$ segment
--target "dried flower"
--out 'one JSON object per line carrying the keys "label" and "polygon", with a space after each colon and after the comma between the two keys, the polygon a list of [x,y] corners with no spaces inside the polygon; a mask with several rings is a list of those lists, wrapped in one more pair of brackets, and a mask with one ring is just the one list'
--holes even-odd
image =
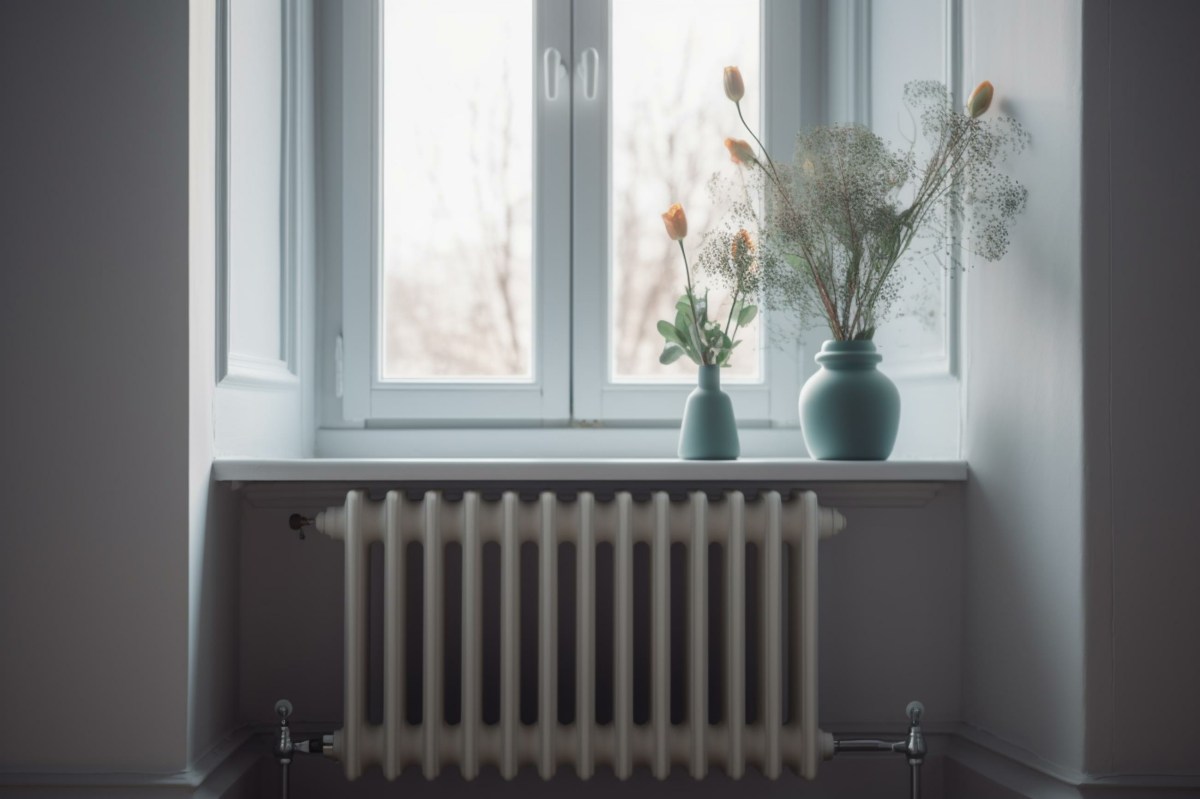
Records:
{"label": "dried flower", "polygon": [[744,140],[725,138],[724,144],[730,154],[731,160],[736,164],[747,166],[757,163],[752,147]]}
{"label": "dried flower", "polygon": [[687,221],[686,216],[682,207],[678,202],[669,207],[666,213],[661,215],[669,237],[675,241],[679,241],[685,238],[687,234]]}
{"label": "dried flower", "polygon": [[993,86],[990,82],[985,80],[977,85],[969,97],[966,103],[966,109],[969,116],[973,118],[978,118],[988,110],[992,101],[994,90]]}
{"label": "dried flower", "polygon": [[724,89],[727,96],[730,100],[736,103],[740,102],[744,95],[744,83],[738,66],[730,66],[724,68]]}
{"label": "dried flower", "polygon": [[734,236],[731,245],[731,256],[735,261],[739,261],[754,253],[754,245],[749,233],[745,228],[741,228]]}
{"label": "dried flower", "polygon": [[[735,178],[723,178],[714,185],[736,199],[729,205],[732,216],[715,251],[702,250],[699,262],[705,273],[727,285],[753,291],[768,307],[795,311],[802,325],[814,317],[825,320],[835,340],[871,339],[892,304],[903,299],[902,286],[910,270],[903,267],[906,260],[949,258],[951,266],[960,267],[959,252],[994,261],[1006,254],[1012,222],[1025,206],[1026,189],[998,168],[998,163],[1025,147],[1029,137],[1015,120],[1000,114],[981,120],[993,97],[993,86],[985,80],[972,94],[965,110],[957,107],[945,87],[934,81],[907,84],[903,94],[932,150],[920,161],[912,149],[894,151],[878,135],[861,126],[833,126],[804,131],[797,138],[794,162],[777,166],[762,149],[760,159]],[[734,231],[742,225],[755,233],[753,255],[747,259]],[[725,141],[736,162],[733,140]]]}

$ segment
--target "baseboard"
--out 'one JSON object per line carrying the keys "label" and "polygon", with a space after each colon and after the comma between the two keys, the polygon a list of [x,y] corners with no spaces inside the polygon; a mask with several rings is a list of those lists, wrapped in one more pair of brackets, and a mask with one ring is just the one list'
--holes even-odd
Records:
{"label": "baseboard", "polygon": [[946,799],[954,799],[956,795],[1002,799],[1141,799],[1152,796],[1176,799],[1200,799],[1200,774],[1124,775],[1089,775],[1067,769],[980,731],[967,727],[948,739],[945,756],[948,761]]}
{"label": "baseboard", "polygon": [[239,730],[225,738],[189,769],[180,772],[160,774],[151,773],[17,772],[0,773],[0,797],[36,797],[40,799],[67,799],[121,797],[136,799],[221,799],[236,795],[239,783],[248,778],[253,767],[263,756],[261,741],[253,739],[250,730]]}
{"label": "baseboard", "polygon": [[[975,729],[962,728],[952,733],[931,732],[926,797],[950,799],[1145,799],[1200,799],[1200,774],[1144,775],[1087,775],[1074,773]],[[50,799],[129,797],[133,799],[239,799],[256,795],[256,770],[268,753],[262,736],[247,727],[224,740],[187,771],[170,774],[93,773],[0,773],[0,799],[17,796]],[[892,795],[890,790],[873,791],[893,782],[893,776],[879,775],[866,780],[867,772],[904,770],[893,757],[841,756],[824,765],[817,784],[796,783],[801,795],[809,795],[809,788],[818,788],[821,795],[845,796]],[[340,769],[334,763],[310,763],[303,757],[297,764],[298,778],[328,787],[339,784]],[[357,796],[385,795],[387,788],[360,786],[352,793]],[[527,786],[535,795],[542,784],[541,780],[529,780]],[[715,773],[706,785],[728,781]],[[423,785],[428,782],[414,773],[413,785]],[[439,782],[456,778],[451,774],[439,778]],[[749,776],[753,783],[761,778],[756,773]]]}

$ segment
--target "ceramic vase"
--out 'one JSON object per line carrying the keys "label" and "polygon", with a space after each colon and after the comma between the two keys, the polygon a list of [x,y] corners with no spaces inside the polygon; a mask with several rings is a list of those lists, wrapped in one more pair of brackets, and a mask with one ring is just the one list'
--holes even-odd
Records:
{"label": "ceramic vase", "polygon": [[681,426],[678,454],[681,459],[700,460],[733,460],[739,456],[740,448],[736,424],[731,399],[720,389],[720,366],[702,364],[699,368],[698,385],[687,398]]}
{"label": "ceramic vase", "polygon": [[804,384],[800,394],[799,409],[802,432],[811,457],[824,460],[886,460],[892,452],[898,430],[900,411],[899,393],[894,383],[876,368],[882,359],[872,341],[831,341],[825,341],[815,359],[821,368]]}

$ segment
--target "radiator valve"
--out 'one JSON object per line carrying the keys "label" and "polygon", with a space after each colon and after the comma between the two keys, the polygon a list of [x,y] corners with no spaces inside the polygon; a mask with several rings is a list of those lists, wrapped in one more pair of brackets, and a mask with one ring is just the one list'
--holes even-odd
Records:
{"label": "radiator valve", "polygon": [[890,752],[904,754],[910,767],[910,799],[920,799],[921,767],[928,750],[921,726],[921,721],[925,710],[923,704],[918,701],[911,701],[905,709],[909,720],[909,729],[905,740],[889,741],[874,739],[862,739],[834,738],[834,754],[842,752]]}

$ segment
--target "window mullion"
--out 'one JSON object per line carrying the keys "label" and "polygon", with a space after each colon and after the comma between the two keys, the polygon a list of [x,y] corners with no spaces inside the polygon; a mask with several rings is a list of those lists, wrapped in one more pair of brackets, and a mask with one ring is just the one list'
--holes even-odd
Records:
{"label": "window mullion", "polygon": [[[819,81],[825,71],[822,67],[821,24],[823,18],[814,0],[762,0],[762,65],[764,101],[764,142],[774,159],[784,162],[791,162],[796,133],[804,127],[819,124],[821,112]],[[798,396],[801,379],[800,348],[798,342],[787,339],[789,324],[776,313],[774,325],[771,311],[763,311],[763,322],[766,333],[764,342],[766,375],[770,389],[769,419],[773,424],[798,425]]]}
{"label": "window mullion", "polygon": [[[572,108],[571,216],[572,226],[571,260],[573,280],[572,295],[572,346],[573,366],[572,416],[579,422],[603,419],[603,393],[608,375],[610,302],[609,255],[610,234],[609,163],[611,60],[610,31],[611,0],[572,0],[573,11],[571,68]],[[582,58],[591,48],[599,58],[593,97],[585,96]]]}
{"label": "window mullion", "polygon": [[377,143],[379,2],[345,3],[342,16],[341,147],[340,155],[342,168],[341,225],[343,287],[341,328],[344,341],[342,415],[345,420],[364,420],[371,417],[370,389],[374,370],[377,316],[372,264],[377,260]]}
{"label": "window mullion", "polygon": [[[536,207],[534,227],[535,342],[536,374],[542,388],[541,420],[545,422],[566,422],[571,416],[572,303],[571,244],[572,171],[571,156],[572,101],[571,82],[571,4],[555,0],[537,0],[535,10],[534,74],[536,78],[535,97],[535,187]],[[553,62],[556,51],[561,61]]]}

